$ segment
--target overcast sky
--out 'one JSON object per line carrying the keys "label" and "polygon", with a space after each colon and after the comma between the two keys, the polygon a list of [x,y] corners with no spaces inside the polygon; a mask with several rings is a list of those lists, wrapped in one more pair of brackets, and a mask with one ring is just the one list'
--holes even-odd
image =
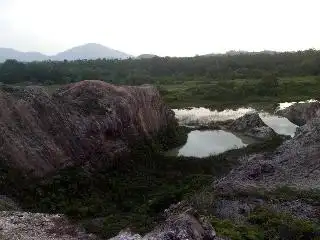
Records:
{"label": "overcast sky", "polygon": [[260,51],[265,49],[282,51],[313,48],[320,49],[320,33],[319,29],[320,19],[320,0],[314,0],[0,0],[0,47],[14,48],[23,51],[38,51],[48,54],[53,54],[84,43],[98,43],[135,55],[146,53],[152,53],[164,56],[191,56],[198,54],[236,50]]}

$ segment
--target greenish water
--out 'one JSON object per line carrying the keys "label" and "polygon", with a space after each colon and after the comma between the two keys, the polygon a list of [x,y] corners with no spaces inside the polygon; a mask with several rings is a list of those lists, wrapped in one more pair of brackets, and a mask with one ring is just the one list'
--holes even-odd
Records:
{"label": "greenish water", "polygon": [[181,147],[170,150],[167,154],[172,156],[184,156],[203,157],[207,157],[207,156],[219,154],[228,150],[233,149],[244,147],[257,141],[251,138],[238,135],[237,136],[232,133],[226,131],[220,130],[205,130],[203,131],[195,130],[188,133],[188,138],[186,144]]}

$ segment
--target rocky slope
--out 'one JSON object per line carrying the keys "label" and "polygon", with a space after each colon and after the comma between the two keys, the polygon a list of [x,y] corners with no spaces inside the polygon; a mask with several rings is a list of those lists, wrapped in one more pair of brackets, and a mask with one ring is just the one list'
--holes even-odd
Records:
{"label": "rocky slope", "polygon": [[320,119],[315,117],[314,119],[298,129],[296,135],[291,139],[286,141],[272,153],[267,153],[252,155],[242,160],[242,164],[239,168],[235,169],[223,179],[219,180],[218,186],[223,186],[227,188],[224,191],[233,187],[238,189],[242,186],[257,186],[265,188],[275,188],[279,186],[288,185],[297,187],[301,189],[316,188],[320,189]]}
{"label": "rocky slope", "polygon": [[134,234],[129,231],[125,231],[121,232],[115,237],[109,240],[165,240],[169,239],[182,240],[190,240],[188,239],[197,240],[211,240],[218,239],[214,230],[212,226],[205,220],[187,213],[183,213],[177,215],[169,216],[163,223],[147,234],[143,237],[138,234]]}
{"label": "rocky slope", "polygon": [[88,166],[112,165],[116,163],[129,153],[132,145],[144,139],[150,139],[170,128],[173,138],[176,125],[173,112],[165,105],[156,89],[150,86],[133,87],[127,86],[115,86],[99,81],[84,81],[68,85],[50,95],[41,87],[15,88],[3,86],[0,89],[0,154],[2,163],[21,170],[30,176],[42,176],[62,168],[75,165]]}
{"label": "rocky slope", "polygon": [[[0,214],[0,238],[6,240],[18,239],[21,240],[73,240],[97,240],[102,239],[92,234],[87,234],[83,229],[69,221],[64,215],[58,214],[48,214],[25,212],[3,211]],[[143,237],[141,235],[132,233],[129,229],[121,232],[109,240],[164,240],[168,239],[185,240],[191,239],[198,240],[206,239],[207,240],[211,240],[218,239],[212,226],[204,219],[189,213],[183,213],[175,215],[169,216],[164,222]]]}
{"label": "rocky slope", "polygon": [[[190,199],[182,202],[180,206],[175,206],[175,211],[180,212],[181,208],[192,207],[199,210],[205,216],[214,216],[211,222],[218,235],[224,233],[229,237],[233,236],[237,239],[246,239],[250,235],[252,239],[317,239],[320,235],[320,126],[320,117],[310,117],[304,126],[298,128],[294,137],[285,141],[275,149],[269,151],[252,154],[245,154],[239,158],[240,164],[223,177],[215,180],[211,186],[200,191]],[[242,120],[236,125],[236,129],[245,129],[241,123],[247,123]],[[236,121],[228,122],[229,128]],[[260,125],[257,123],[248,125]]]}
{"label": "rocky slope", "polygon": [[[286,140],[279,146],[266,151],[259,150],[259,153],[245,154],[239,157],[239,165],[233,169],[223,177],[215,180],[210,187],[204,188],[191,198],[174,207],[176,212],[181,212],[181,208],[193,207],[206,216],[212,217],[211,222],[218,235],[224,235],[237,239],[247,239],[248,235],[252,239],[317,239],[320,235],[320,150],[320,118],[315,111],[308,111],[310,104],[299,106],[301,115],[306,124],[298,128],[294,137]],[[213,123],[212,127],[231,129],[236,132],[250,133],[256,128],[264,127],[260,120],[251,113],[241,118],[223,123]]]}
{"label": "rocky slope", "polygon": [[293,123],[298,125],[301,126],[305,124],[312,119],[318,117],[320,117],[320,102],[308,102],[304,103],[296,103],[282,110],[276,112],[281,116],[285,117]]}
{"label": "rocky slope", "polygon": [[2,211],[0,214],[0,239],[7,240],[75,240],[98,240],[98,238],[92,234],[85,233],[82,229],[68,221],[65,216],[57,214],[47,214],[24,212],[20,212]]}

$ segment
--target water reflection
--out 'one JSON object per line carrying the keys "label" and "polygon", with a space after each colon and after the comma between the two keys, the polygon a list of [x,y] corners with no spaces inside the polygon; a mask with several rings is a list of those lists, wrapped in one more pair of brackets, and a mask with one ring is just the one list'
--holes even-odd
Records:
{"label": "water reflection", "polygon": [[[236,119],[248,113],[253,112],[258,112],[254,109],[250,108],[240,108],[236,110],[227,109],[223,111],[212,110],[205,108],[193,108],[189,109],[174,109],[175,115],[181,125],[191,125],[189,126],[205,125],[213,121],[223,121],[231,119]],[[285,135],[294,136],[295,131],[298,125],[293,124],[287,119],[283,117],[278,116],[263,112],[260,112],[259,114],[262,120],[277,133]]]}
{"label": "water reflection", "polygon": [[[242,135],[236,134],[221,130],[208,130],[204,131],[194,130],[189,133],[187,143],[181,147],[168,152],[169,155],[204,157],[211,155],[216,155],[231,149],[243,147],[257,141],[253,139]],[[227,109],[223,111],[219,111],[202,108],[192,108],[190,109],[174,109],[175,115],[181,125],[187,125],[196,126],[201,124],[205,125],[213,121],[224,121],[230,119],[235,119],[240,117],[249,112],[258,112],[254,109],[250,108],[241,108],[234,110]],[[264,112],[260,112],[259,114],[262,120],[278,134],[289,135],[293,137],[297,127],[296,125],[292,123],[286,118]],[[283,107],[289,103],[283,103]]]}
{"label": "water reflection", "polygon": [[232,133],[221,130],[207,130],[203,131],[195,130],[196,131],[191,131],[188,135],[187,143],[183,146],[179,148],[171,150],[168,154],[170,155],[187,156],[202,157],[206,157],[211,155],[215,155],[226,151],[227,150],[244,147],[254,142],[254,140],[250,138],[244,138],[236,136]]}
{"label": "water reflection", "polygon": [[175,115],[181,125],[194,125],[205,124],[209,122],[216,121],[224,121],[232,119],[236,119],[246,114],[247,113],[255,112],[256,111],[252,108],[240,108],[236,110],[228,109],[222,110],[224,111],[211,110],[206,108],[200,107],[201,108],[179,109],[172,109],[175,113]]}
{"label": "water reflection", "polygon": [[284,135],[288,135],[292,137],[294,136],[296,129],[298,126],[289,121],[287,118],[282,117],[265,113],[261,113],[259,114],[261,118],[265,123],[267,125],[273,129],[276,133]]}
{"label": "water reflection", "polygon": [[[298,102],[281,102],[283,103],[279,103],[278,110],[282,110],[291,106],[295,104],[296,103]],[[318,102],[318,101],[314,99],[309,99],[311,100],[304,101],[300,101],[297,103],[307,103]]]}

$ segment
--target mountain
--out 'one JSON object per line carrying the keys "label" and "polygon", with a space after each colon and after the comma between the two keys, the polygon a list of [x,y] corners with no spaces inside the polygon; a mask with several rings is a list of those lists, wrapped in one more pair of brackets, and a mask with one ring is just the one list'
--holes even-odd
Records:
{"label": "mountain", "polygon": [[7,59],[15,59],[19,61],[27,62],[34,61],[41,61],[48,60],[49,58],[49,57],[45,55],[38,52],[23,52],[17,51],[13,49],[7,48],[0,48],[0,62],[3,62]]}
{"label": "mountain", "polygon": [[105,58],[108,59],[126,59],[134,56],[107,47],[102,45],[93,43],[83,45],[72,48],[53,56],[49,56],[36,52],[21,52],[13,49],[7,48],[0,48],[0,62],[3,62],[8,59],[15,59],[19,61],[26,62],[36,61],[53,60],[59,61],[68,60],[91,59]]}
{"label": "mountain", "polygon": [[60,53],[52,57],[51,56],[52,60],[59,60],[57,61],[66,60],[70,60],[89,59],[96,59],[100,58],[115,59],[126,59],[132,57],[131,55],[106,47],[102,45],[93,43],[88,43],[90,44],[87,44],[75,47]]}

